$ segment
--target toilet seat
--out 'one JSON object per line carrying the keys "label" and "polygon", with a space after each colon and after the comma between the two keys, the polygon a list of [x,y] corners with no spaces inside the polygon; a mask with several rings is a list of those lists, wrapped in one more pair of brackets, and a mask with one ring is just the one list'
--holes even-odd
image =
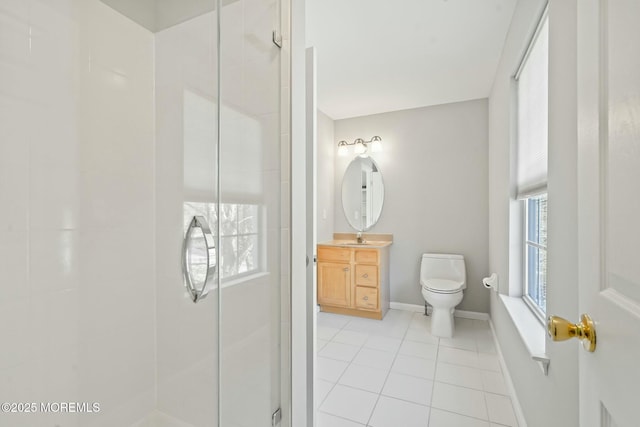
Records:
{"label": "toilet seat", "polygon": [[463,290],[464,283],[459,282],[451,280],[443,279],[429,279],[421,283],[423,288],[424,289],[435,293],[446,294],[451,294],[459,292]]}

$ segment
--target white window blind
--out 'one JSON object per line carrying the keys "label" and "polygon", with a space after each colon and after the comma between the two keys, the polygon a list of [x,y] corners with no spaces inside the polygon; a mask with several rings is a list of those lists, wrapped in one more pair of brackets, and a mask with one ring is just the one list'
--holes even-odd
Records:
{"label": "white window blind", "polygon": [[516,75],[517,89],[517,198],[522,199],[546,192],[547,184],[548,130],[548,19],[546,15],[542,18],[532,42]]}

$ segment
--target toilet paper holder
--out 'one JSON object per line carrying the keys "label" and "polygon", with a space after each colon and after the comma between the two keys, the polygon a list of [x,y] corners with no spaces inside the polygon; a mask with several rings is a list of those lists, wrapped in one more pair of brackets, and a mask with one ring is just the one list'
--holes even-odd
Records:
{"label": "toilet paper holder", "polygon": [[497,292],[498,288],[498,277],[497,273],[493,273],[488,277],[486,277],[482,279],[483,286],[488,289],[492,289]]}

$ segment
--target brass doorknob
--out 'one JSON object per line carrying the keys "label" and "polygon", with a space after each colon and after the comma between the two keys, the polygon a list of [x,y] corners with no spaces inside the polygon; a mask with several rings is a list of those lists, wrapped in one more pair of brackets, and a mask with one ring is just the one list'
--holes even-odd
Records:
{"label": "brass doorknob", "polygon": [[580,339],[582,342],[584,349],[590,352],[594,352],[596,347],[596,334],[595,325],[592,319],[586,314],[582,314],[580,323],[574,324],[563,318],[558,316],[549,316],[547,322],[547,328],[549,336],[555,341],[563,341],[574,337]]}

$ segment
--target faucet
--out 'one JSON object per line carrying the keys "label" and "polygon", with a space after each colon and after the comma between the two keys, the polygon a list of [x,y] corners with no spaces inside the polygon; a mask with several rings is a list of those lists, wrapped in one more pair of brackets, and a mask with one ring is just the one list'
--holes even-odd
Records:
{"label": "faucet", "polygon": [[362,236],[362,232],[360,230],[356,235],[357,239],[356,240],[358,244],[361,244],[365,242],[365,241]]}

